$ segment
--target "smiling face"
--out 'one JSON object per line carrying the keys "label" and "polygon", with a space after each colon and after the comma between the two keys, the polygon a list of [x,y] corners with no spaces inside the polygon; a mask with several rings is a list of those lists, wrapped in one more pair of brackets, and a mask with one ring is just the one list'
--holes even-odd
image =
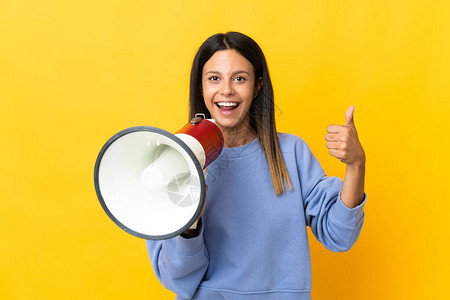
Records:
{"label": "smiling face", "polygon": [[202,88],[205,104],[212,117],[225,134],[232,132],[254,137],[254,135],[250,128],[250,118],[249,111],[254,97],[261,86],[262,79],[258,79],[258,84],[255,85],[255,78],[254,69],[251,63],[238,52],[235,49],[219,50],[204,64],[202,75]]}

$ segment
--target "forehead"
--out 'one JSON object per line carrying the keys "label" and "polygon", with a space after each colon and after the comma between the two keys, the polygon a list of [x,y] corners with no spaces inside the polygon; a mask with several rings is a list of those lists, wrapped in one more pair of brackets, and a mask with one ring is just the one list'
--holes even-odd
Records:
{"label": "forehead", "polygon": [[203,73],[210,71],[216,71],[221,73],[234,72],[240,70],[245,71],[251,74],[253,73],[253,67],[251,63],[243,56],[237,51],[233,49],[228,49],[215,52],[211,58],[206,62],[203,68]]}

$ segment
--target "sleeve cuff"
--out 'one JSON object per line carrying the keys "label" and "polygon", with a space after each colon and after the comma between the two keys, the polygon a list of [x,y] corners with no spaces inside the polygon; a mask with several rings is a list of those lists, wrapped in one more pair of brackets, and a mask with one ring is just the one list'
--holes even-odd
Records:
{"label": "sleeve cuff", "polygon": [[181,236],[180,235],[173,238],[172,239],[173,245],[177,248],[180,253],[186,256],[193,256],[199,253],[204,246],[203,231],[204,227],[202,224],[200,227],[199,235],[195,237],[191,238],[185,238]]}
{"label": "sleeve cuff", "polygon": [[351,228],[355,228],[358,223],[363,219],[364,215],[364,207],[368,196],[364,193],[364,198],[361,204],[353,208],[349,208],[342,202],[341,198],[341,194],[339,192],[338,198],[331,211],[330,210],[331,217],[335,223],[341,226]]}

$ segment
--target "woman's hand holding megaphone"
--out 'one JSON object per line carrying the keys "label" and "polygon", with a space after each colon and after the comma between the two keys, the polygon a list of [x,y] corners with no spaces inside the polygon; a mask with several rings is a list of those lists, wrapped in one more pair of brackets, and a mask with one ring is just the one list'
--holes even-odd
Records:
{"label": "woman's hand holding megaphone", "polygon": [[208,186],[205,184],[206,189],[205,190],[205,198],[203,202],[203,206],[200,214],[198,219],[196,220],[194,224],[196,224],[196,228],[190,228],[184,231],[181,235],[183,238],[187,238],[187,239],[195,237],[199,235],[200,228],[202,225],[201,217],[204,211],[206,202],[206,194],[208,190]]}

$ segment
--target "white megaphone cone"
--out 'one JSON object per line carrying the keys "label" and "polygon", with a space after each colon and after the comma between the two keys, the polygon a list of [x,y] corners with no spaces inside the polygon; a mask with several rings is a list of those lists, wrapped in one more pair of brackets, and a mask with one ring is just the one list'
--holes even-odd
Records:
{"label": "white megaphone cone", "polygon": [[150,164],[142,173],[141,177],[143,185],[153,190],[161,189],[165,187],[172,181],[176,178],[184,177],[190,174],[189,168],[184,158],[178,151],[173,148],[163,146],[159,146],[164,148],[158,156],[155,161]]}
{"label": "white megaphone cone", "polygon": [[198,218],[203,207],[206,188],[204,175],[209,164],[217,158],[223,149],[223,137],[219,128],[215,125],[214,120],[207,120],[196,115],[194,119],[174,134],[168,132],[158,128],[145,126],[133,127],[122,131],[113,136],[102,148],[96,162],[94,176],[94,182],[98,198],[105,212],[120,228],[133,235],[147,239],[167,239],[180,234],[190,227]]}

